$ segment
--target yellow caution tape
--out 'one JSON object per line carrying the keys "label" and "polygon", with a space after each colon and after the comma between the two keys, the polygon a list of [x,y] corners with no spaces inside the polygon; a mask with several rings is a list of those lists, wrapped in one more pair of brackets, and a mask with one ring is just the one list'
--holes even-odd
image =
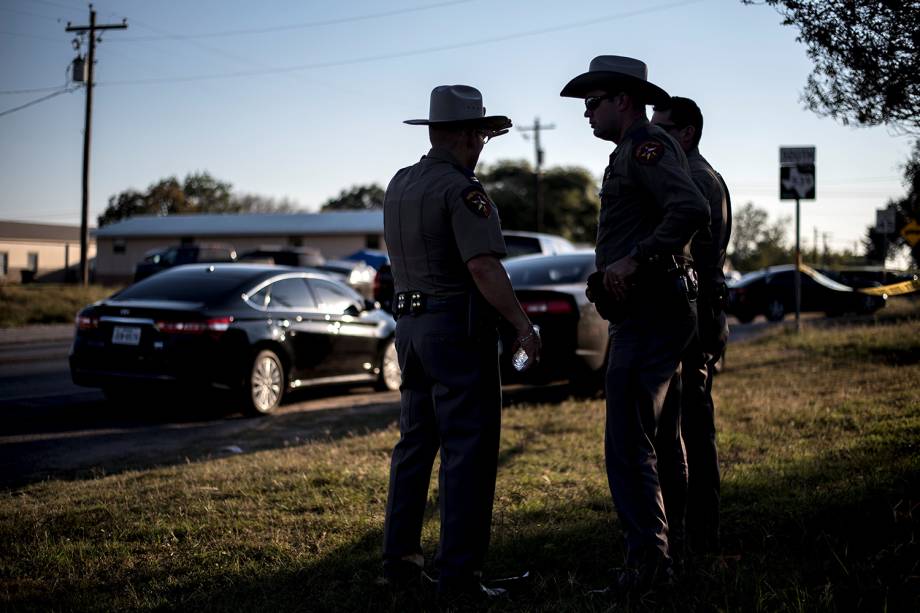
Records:
{"label": "yellow caution tape", "polygon": [[[907,294],[913,292],[920,291],[920,278],[915,274],[912,280],[881,286],[865,288],[848,288],[853,291],[869,295],[879,295],[890,296]],[[800,271],[813,277],[819,272],[814,269],[804,264],[799,264]]]}
{"label": "yellow caution tape", "polygon": [[920,290],[920,279],[916,276],[911,280],[883,286],[866,288],[855,289],[855,291],[871,295],[885,295],[890,296],[906,294]]}

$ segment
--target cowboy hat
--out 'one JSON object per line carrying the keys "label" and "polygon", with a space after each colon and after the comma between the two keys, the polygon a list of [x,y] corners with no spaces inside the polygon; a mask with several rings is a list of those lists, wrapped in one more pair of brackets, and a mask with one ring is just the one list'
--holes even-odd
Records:
{"label": "cowboy hat", "polygon": [[585,98],[590,91],[599,90],[615,93],[612,89],[623,87],[634,93],[646,104],[660,104],[668,101],[670,97],[663,89],[647,81],[647,65],[639,60],[622,56],[605,55],[596,57],[591,61],[588,71],[572,79],[559,94],[564,97]]}
{"label": "cowboy hat", "polygon": [[512,122],[508,117],[496,115],[492,116],[486,116],[481,93],[474,87],[463,85],[442,85],[434,88],[431,93],[429,115],[428,119],[411,119],[403,122],[412,125],[436,125],[459,124],[485,128],[498,131],[510,129]]}

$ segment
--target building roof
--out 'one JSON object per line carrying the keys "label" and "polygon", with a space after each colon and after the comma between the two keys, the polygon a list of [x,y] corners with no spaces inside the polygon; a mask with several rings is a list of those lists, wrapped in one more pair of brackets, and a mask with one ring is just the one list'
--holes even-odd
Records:
{"label": "building roof", "polygon": [[30,223],[9,221],[0,221],[0,239],[29,240],[80,241],[80,226]]}
{"label": "building roof", "polygon": [[305,235],[379,234],[383,232],[383,210],[369,211],[344,211],[320,213],[280,214],[210,214],[155,216],[137,216],[96,229],[93,234],[96,238],[170,237],[193,236],[197,237],[280,236]]}

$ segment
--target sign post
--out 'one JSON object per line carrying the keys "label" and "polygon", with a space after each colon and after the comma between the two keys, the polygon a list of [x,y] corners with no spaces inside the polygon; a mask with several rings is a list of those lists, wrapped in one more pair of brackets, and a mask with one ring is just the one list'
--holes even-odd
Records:
{"label": "sign post", "polygon": [[796,331],[800,333],[801,327],[800,319],[801,309],[801,272],[800,229],[800,200],[814,200],[816,196],[815,185],[815,147],[780,147],[780,200],[789,200],[794,199],[796,203],[795,222],[795,251],[794,255],[795,265],[794,277],[795,295],[795,313]]}

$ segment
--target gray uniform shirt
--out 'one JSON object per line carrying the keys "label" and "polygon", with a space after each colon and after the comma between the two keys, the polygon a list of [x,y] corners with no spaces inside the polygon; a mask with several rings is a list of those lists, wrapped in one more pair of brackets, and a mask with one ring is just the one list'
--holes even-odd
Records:
{"label": "gray uniform shirt", "polygon": [[720,284],[725,282],[723,269],[731,230],[731,209],[729,192],[721,177],[699,152],[698,148],[694,148],[687,155],[692,179],[708,202],[710,210],[710,222],[709,231],[701,231],[692,239],[691,248],[694,265],[702,280],[704,289],[708,289],[709,284]]}
{"label": "gray uniform shirt", "polygon": [[384,203],[384,234],[391,262],[396,292],[419,291],[432,296],[448,297],[466,294],[475,287],[465,263],[478,255],[505,256],[506,251],[497,210],[472,172],[464,167],[447,151],[434,148],[417,163],[397,172],[387,187]]}
{"label": "gray uniform shirt", "polygon": [[690,177],[687,159],[680,146],[664,131],[641,118],[631,127],[610,157],[610,162],[605,172],[601,194],[601,205],[596,248],[596,263],[599,270],[627,255],[632,254],[643,260],[657,256],[676,255],[690,256],[689,244],[693,234],[709,223],[709,207]]}

